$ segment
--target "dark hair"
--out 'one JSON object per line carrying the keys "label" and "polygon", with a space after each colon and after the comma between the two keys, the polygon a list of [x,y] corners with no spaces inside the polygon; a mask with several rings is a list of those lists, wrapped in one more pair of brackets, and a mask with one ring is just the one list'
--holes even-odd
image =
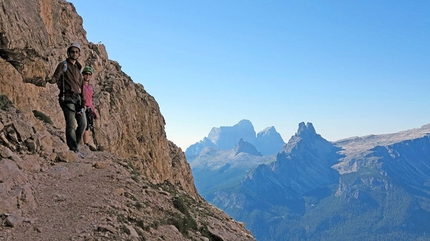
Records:
{"label": "dark hair", "polygon": [[70,53],[72,48],[77,48],[79,53],[80,51],[80,49],[78,47],[72,46],[67,49],[67,53]]}

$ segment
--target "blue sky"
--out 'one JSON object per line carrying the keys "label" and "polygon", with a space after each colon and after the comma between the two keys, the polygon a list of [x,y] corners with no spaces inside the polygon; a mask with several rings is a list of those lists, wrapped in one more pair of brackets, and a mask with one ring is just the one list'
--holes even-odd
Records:
{"label": "blue sky", "polygon": [[348,137],[390,133],[420,127],[430,122],[430,1],[364,0],[324,1],[290,0],[215,0],[211,1],[183,0],[129,0],[125,1],[107,0],[102,1],[70,0],[83,18],[88,40],[95,43],[101,42],[105,45],[110,59],[118,61],[127,75],[140,84],[157,100],[166,122],[167,137],[183,149],[207,136],[212,127],[231,126],[243,119],[251,120],[257,133],[268,126],[274,126],[286,142],[294,135],[300,122],[311,122],[318,133],[331,142]]}

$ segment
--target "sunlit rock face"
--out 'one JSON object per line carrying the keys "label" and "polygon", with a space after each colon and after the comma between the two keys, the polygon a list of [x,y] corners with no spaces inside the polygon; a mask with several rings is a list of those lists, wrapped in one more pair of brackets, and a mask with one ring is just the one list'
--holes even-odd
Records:
{"label": "sunlit rock face", "polygon": [[94,102],[100,117],[95,123],[94,139],[97,148],[126,157],[135,157],[134,166],[154,182],[161,182],[168,180],[174,183],[181,183],[185,189],[197,196],[190,169],[183,154],[177,146],[167,140],[164,129],[165,121],[153,96],[146,92],[142,85],[134,83],[128,75],[121,71],[121,66],[116,62],[108,59],[108,55],[103,45],[89,42],[86,38],[86,32],[83,28],[83,19],[77,14],[73,5],[67,2],[43,0],[39,1],[1,1],[2,7],[0,17],[0,64],[1,68],[0,83],[0,93],[7,96],[19,110],[28,113],[39,111],[49,116],[55,126],[64,130],[64,118],[58,103],[58,89],[56,85],[45,84],[50,80],[56,66],[66,58],[66,49],[72,42],[77,41],[81,46],[81,54],[78,60],[82,65],[91,65],[95,71],[92,83],[95,91]]}
{"label": "sunlit rock face", "polygon": [[[244,225],[235,221],[218,209],[214,208],[201,198],[196,189],[190,167],[182,150],[166,138],[165,121],[153,96],[146,92],[143,85],[134,83],[117,62],[109,59],[105,46],[87,41],[83,21],[72,4],[65,1],[39,0],[17,1],[0,0],[0,231],[0,239],[33,240],[82,239],[97,240],[101,239],[118,240],[207,240],[255,240],[250,232],[245,229]],[[100,117],[95,121],[93,137],[97,151],[92,152],[84,146],[80,146],[79,155],[67,149],[64,132],[65,126],[63,113],[58,104],[58,89],[56,84],[47,84],[58,64],[66,59],[66,49],[75,40],[81,44],[81,53],[78,61],[84,66],[89,65],[95,69],[92,84],[95,91],[94,104]]]}

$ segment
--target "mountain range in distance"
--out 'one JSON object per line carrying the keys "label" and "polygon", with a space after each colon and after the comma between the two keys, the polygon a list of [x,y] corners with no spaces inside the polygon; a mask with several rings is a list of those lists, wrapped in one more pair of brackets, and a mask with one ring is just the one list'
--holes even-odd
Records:
{"label": "mountain range in distance", "polygon": [[186,149],[185,153],[187,157],[192,157],[199,154],[204,148],[208,148],[222,150],[228,150],[234,148],[241,139],[245,142],[253,145],[261,155],[270,155],[275,154],[280,151],[285,143],[281,136],[274,127],[268,127],[262,131],[256,134],[256,133],[252,124],[249,120],[241,120],[239,123],[233,126],[229,126],[213,127],[206,138],[192,145]]}
{"label": "mountain range in distance", "polygon": [[397,133],[346,138],[335,142],[329,142],[319,135],[311,123],[300,123],[296,134],[286,143],[272,126],[256,134],[250,121],[242,120],[236,126],[212,128],[208,136],[186,149],[185,153],[192,170],[197,189],[204,198],[236,219],[243,222],[259,241],[278,240],[430,240],[430,150],[430,125]]}

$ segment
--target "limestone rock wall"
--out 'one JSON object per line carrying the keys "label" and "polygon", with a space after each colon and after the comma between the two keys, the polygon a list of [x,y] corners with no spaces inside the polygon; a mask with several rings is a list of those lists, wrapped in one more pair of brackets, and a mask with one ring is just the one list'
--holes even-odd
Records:
{"label": "limestone rock wall", "polygon": [[167,139],[164,128],[165,122],[158,105],[153,96],[147,93],[142,85],[134,83],[132,79],[121,70],[121,66],[116,62],[109,59],[104,45],[88,42],[86,32],[83,28],[83,20],[77,13],[72,4],[62,0],[32,0],[20,1],[0,0],[0,94],[8,97],[16,108],[29,116],[33,116],[32,112],[41,112],[50,118],[57,129],[64,129],[64,122],[61,110],[57,101],[58,90],[56,85],[46,84],[58,63],[66,58],[66,48],[72,41],[78,41],[82,47],[79,62],[84,65],[91,65],[95,70],[93,85],[96,93],[94,101],[101,118],[95,122],[94,142],[99,149],[130,159],[135,167],[150,180],[155,183],[160,183],[167,180],[179,186],[196,198],[199,198],[193,180],[189,166],[181,149]]}

